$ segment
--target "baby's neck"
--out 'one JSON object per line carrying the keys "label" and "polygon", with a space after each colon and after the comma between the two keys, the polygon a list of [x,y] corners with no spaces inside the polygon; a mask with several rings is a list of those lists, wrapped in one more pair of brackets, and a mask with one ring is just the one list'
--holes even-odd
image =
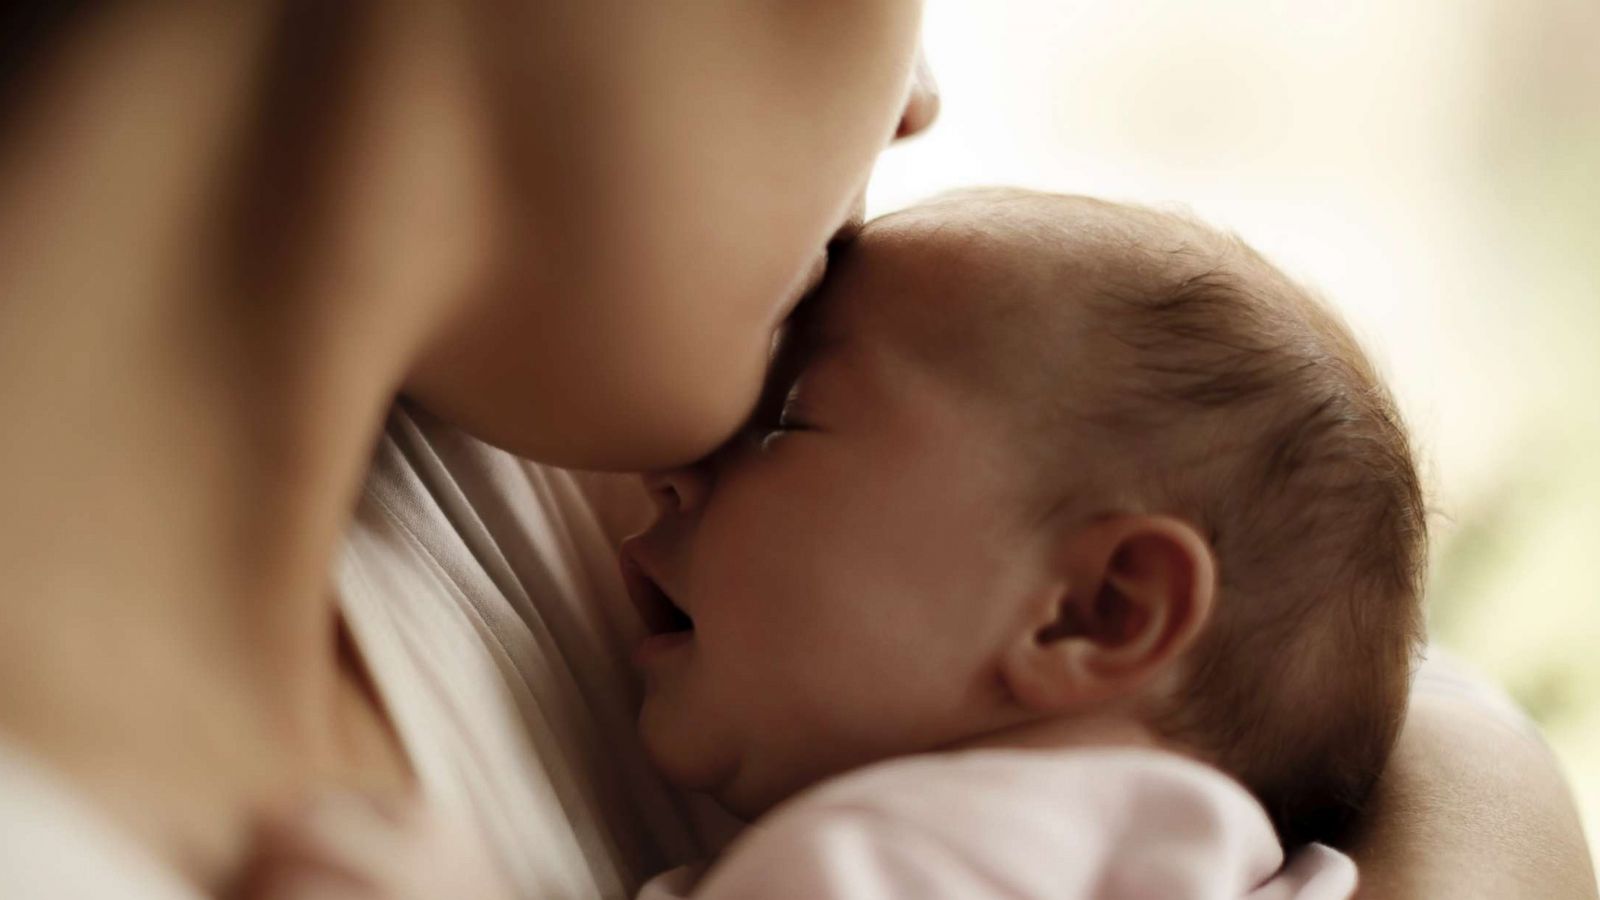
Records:
{"label": "baby's neck", "polygon": [[1099,713],[1074,716],[1051,717],[976,735],[948,745],[947,750],[1008,748],[1019,749],[1080,749],[1098,747],[1133,747],[1158,748],[1167,745],[1154,731],[1138,719],[1123,713]]}

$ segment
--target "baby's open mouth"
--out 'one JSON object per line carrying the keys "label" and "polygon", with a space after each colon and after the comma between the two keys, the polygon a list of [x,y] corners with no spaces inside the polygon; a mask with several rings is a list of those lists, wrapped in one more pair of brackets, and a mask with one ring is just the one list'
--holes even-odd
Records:
{"label": "baby's open mouth", "polygon": [[669,594],[635,561],[625,554],[621,561],[622,574],[631,600],[639,613],[649,635],[672,634],[693,631],[694,625],[692,617],[674,602]]}

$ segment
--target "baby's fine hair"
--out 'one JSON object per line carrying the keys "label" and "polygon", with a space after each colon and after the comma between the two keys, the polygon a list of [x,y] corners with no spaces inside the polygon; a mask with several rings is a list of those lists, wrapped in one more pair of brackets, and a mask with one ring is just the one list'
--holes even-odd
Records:
{"label": "baby's fine hair", "polygon": [[1089,304],[1071,346],[1096,348],[1094,366],[1083,366],[1063,351],[1043,416],[1041,467],[1071,470],[1048,486],[1082,515],[1128,510],[1175,515],[1198,527],[1217,555],[1219,582],[1213,620],[1183,660],[1179,686],[1151,723],[1162,734],[1201,753],[1244,782],[1263,803],[1285,842],[1337,841],[1362,810],[1397,738],[1421,634],[1421,597],[1426,554],[1426,510],[1411,444],[1391,396],[1351,334],[1332,312],[1241,241],[1182,216],[1082,198],[991,190],[960,195],[959,203],[994,204],[992,221],[1023,219],[1031,241],[1059,242],[1063,254],[1087,261],[1063,264],[1064,293]]}

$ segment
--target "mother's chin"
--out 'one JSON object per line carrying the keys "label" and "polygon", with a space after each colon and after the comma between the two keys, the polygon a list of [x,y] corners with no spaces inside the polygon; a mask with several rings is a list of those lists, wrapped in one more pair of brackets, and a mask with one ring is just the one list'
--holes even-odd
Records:
{"label": "mother's chin", "polygon": [[437,348],[415,369],[404,390],[408,398],[436,416],[497,447],[542,463],[589,470],[642,471],[682,465],[704,456],[729,438],[748,418],[760,393],[773,341],[769,327],[734,321],[711,323],[664,317],[655,322],[613,327],[605,340],[582,337],[564,341],[548,339],[550,328],[530,327]]}

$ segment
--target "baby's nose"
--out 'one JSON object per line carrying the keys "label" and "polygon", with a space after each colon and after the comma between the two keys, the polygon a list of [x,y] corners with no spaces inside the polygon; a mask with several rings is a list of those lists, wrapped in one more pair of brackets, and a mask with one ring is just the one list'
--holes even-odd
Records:
{"label": "baby's nose", "polygon": [[696,512],[704,502],[709,489],[709,478],[702,465],[696,464],[644,474],[645,485],[662,515],[674,514],[681,515]]}

